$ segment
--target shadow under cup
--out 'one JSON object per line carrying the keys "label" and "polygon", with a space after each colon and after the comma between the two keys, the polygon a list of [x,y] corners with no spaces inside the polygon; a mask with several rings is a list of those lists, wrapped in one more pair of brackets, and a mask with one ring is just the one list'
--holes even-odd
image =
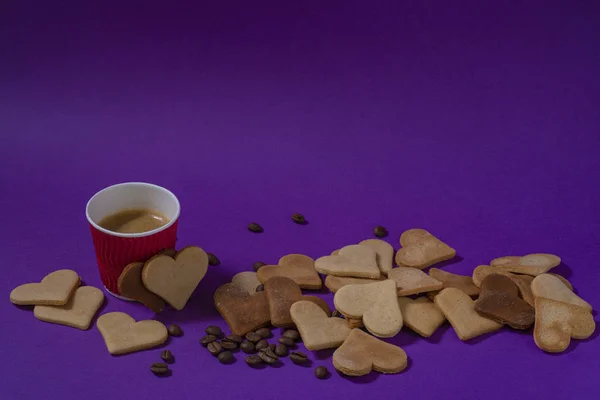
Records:
{"label": "shadow under cup", "polygon": [[[165,188],[152,184],[140,182],[130,182],[110,186],[96,193],[88,202],[86,208],[86,216],[89,223],[102,282],[109,293],[123,299],[130,300],[119,295],[118,280],[123,270],[129,263],[145,261],[165,248],[175,248],[177,237],[177,228],[180,211],[180,204],[176,196]],[[157,210],[168,218],[169,222],[165,225],[150,231],[138,233],[120,233],[111,231],[101,227],[97,224],[105,217],[126,209],[136,208]]]}

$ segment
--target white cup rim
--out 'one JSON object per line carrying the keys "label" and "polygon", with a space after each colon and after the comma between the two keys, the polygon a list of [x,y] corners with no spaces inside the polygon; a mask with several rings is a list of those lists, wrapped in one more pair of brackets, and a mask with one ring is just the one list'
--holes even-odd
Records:
{"label": "white cup rim", "polygon": [[[128,238],[136,238],[150,236],[167,229],[173,225],[178,219],[180,215],[180,203],[177,197],[169,190],[161,186],[145,182],[125,182],[106,187],[94,194],[88,201],[86,205],[86,217],[89,223],[96,229],[104,233],[112,236]],[[121,233],[108,230],[100,226],[90,218],[89,210],[91,202],[99,195],[103,192],[110,189],[121,186],[128,186],[130,185],[136,185],[150,187],[166,192],[170,196],[172,197],[176,204],[176,215],[165,225],[147,232],[133,233]]]}

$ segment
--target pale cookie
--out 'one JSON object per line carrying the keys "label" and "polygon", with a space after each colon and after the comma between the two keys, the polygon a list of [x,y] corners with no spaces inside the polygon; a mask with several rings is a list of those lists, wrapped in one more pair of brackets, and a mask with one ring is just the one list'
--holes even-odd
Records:
{"label": "pale cookie", "polygon": [[383,337],[392,337],[400,331],[403,323],[403,319],[398,305],[396,284],[394,280],[389,279],[384,281],[367,284],[353,285],[348,285],[343,287],[335,293],[334,300],[335,308],[348,317],[357,319],[362,318],[364,324],[368,331],[376,336]]}
{"label": "pale cookie", "polygon": [[230,282],[241,287],[245,290],[250,294],[256,293],[257,287],[261,285],[261,283],[257,276],[257,272],[246,271],[235,274]]}
{"label": "pale cookie", "polygon": [[285,276],[295,281],[302,289],[315,290],[321,289],[322,282],[315,268],[315,261],[311,258],[307,256],[299,254],[290,254],[280,258],[277,265],[267,265],[260,268],[257,273],[257,277],[263,285],[269,278],[276,276]]}
{"label": "pale cookie", "polygon": [[592,311],[592,306],[569,289],[561,280],[554,276],[547,274],[541,274],[536,277],[531,284],[532,291],[535,298],[544,298],[574,305],[589,311]]}
{"label": "pale cookie", "polygon": [[561,302],[539,297],[536,297],[535,302],[536,315],[535,319],[534,338],[536,345],[541,349],[548,352],[561,352],[567,349],[570,343],[570,338],[579,339],[586,339],[590,337],[595,330],[595,322],[591,313],[584,308]]}
{"label": "pale cookie", "polygon": [[422,269],[440,262],[454,258],[457,255],[455,250],[428,232],[422,229],[411,229],[404,232],[400,238],[400,243],[402,247],[396,254],[395,261],[400,266],[410,267]]}
{"label": "pale cookie", "polygon": [[310,301],[298,301],[291,306],[290,311],[291,316],[300,333],[305,346],[309,350],[313,351],[337,347],[341,345],[351,332],[350,328],[346,326],[344,319],[335,317],[329,317],[322,308]]}
{"label": "pale cookie", "polygon": [[11,291],[10,296],[10,300],[13,304],[20,305],[65,305],[71,297],[80,283],[80,279],[77,273],[71,270],[65,269],[55,271],[45,276],[40,283],[29,283],[21,285]]}
{"label": "pale cookie", "polygon": [[500,274],[505,275],[509,277],[513,277],[513,274],[507,271],[505,271],[499,268],[494,267],[487,265],[479,265],[474,269],[472,277],[473,282],[475,286],[480,287],[483,280],[486,277],[491,274]]}
{"label": "pale cookie", "polygon": [[480,315],[474,309],[475,302],[468,295],[456,288],[445,288],[435,297],[434,302],[451,324],[460,340],[465,341],[487,333],[493,332],[500,329],[503,325]]}
{"label": "pale cookie", "polygon": [[104,301],[104,294],[100,289],[90,286],[84,286],[78,288],[70,299],[65,305],[59,306],[54,306],[38,305],[34,307],[34,316],[38,319],[42,321],[69,326],[79,329],[84,330],[88,329],[94,316]]}
{"label": "pale cookie", "polygon": [[400,372],[406,368],[408,359],[406,354],[400,347],[387,343],[368,334],[359,329],[353,329],[349,336],[339,348],[333,353],[333,364],[336,369],[342,373],[349,376],[360,376],[368,374],[373,370],[381,373],[388,374],[396,373]]}
{"label": "pale cookie", "polygon": [[318,305],[329,317],[332,311],[324,300],[315,296],[303,296],[300,287],[292,279],[282,276],[270,278],[264,285],[264,290],[267,296],[267,300],[269,304],[269,308],[271,324],[276,327],[292,327],[294,323],[290,314],[290,308],[295,302],[303,300],[312,302]]}
{"label": "pale cookie", "polygon": [[337,250],[332,251],[330,255],[332,256],[336,256],[339,255],[339,249],[335,249]]}
{"label": "pale cookie", "polygon": [[142,281],[142,270],[145,263],[139,262],[134,262],[125,267],[118,280],[118,287],[120,294],[128,298],[138,301],[156,313],[162,312],[165,306],[165,302],[162,298],[148,290],[144,285]]}
{"label": "pale cookie", "polygon": [[406,267],[397,267],[388,272],[388,278],[394,280],[397,286],[397,292],[398,296],[405,296],[433,291],[441,290],[443,287],[443,283],[428,275],[419,269]]}
{"label": "pale cookie", "polygon": [[245,289],[232,283],[228,283],[219,287],[214,294],[214,302],[218,311],[225,320],[234,335],[244,335],[261,327],[268,325],[270,318],[270,313],[266,293],[263,291],[250,295]]}
{"label": "pale cookie", "polygon": [[196,288],[206,273],[208,268],[208,256],[201,248],[194,246],[189,246],[179,251],[176,255],[174,259],[166,255],[157,255],[146,262],[143,268],[142,275],[142,279],[145,287],[150,291],[159,296],[177,310],[181,310],[185,305]]}
{"label": "pale cookie", "polygon": [[361,245],[350,245],[342,248],[337,256],[327,256],[317,259],[315,263],[315,267],[318,272],[329,275],[349,277],[378,279],[381,275],[377,262],[376,253],[369,247]]}
{"label": "pale cookie", "polygon": [[429,337],[443,324],[446,319],[444,315],[434,303],[425,297],[419,297],[413,300],[407,297],[399,297],[398,300],[399,306],[403,317],[404,325],[424,337]]}
{"label": "pale cookie", "polygon": [[444,271],[437,268],[431,268],[428,273],[432,277],[442,282],[444,288],[453,287],[458,289],[464,292],[470,296],[475,297],[479,295],[480,290],[473,282],[472,277],[460,275]]}
{"label": "pale cookie", "polygon": [[574,289],[571,283],[565,278],[561,275],[554,273],[550,273],[548,274],[554,276],[563,282],[569,289],[573,291]]}
{"label": "pale cookie", "polygon": [[537,254],[531,254],[521,257],[510,256],[506,257],[502,257],[492,260],[490,264],[493,267],[501,268],[505,271],[536,276],[547,272],[561,263],[561,259],[557,256],[552,254],[535,253]]}
{"label": "pale cookie", "polygon": [[382,274],[385,275],[393,268],[394,252],[394,248],[388,243],[382,240],[376,239],[368,239],[360,242],[359,244],[369,247],[376,253],[376,258],[377,264]]}
{"label": "pale cookie", "polygon": [[136,322],[132,317],[125,313],[121,312],[111,312],[100,316],[97,321],[97,326],[103,337],[109,353],[115,355],[128,353],[151,348],[160,345],[166,341],[168,337],[167,329],[161,322],[153,320],[145,320]]}
{"label": "pale cookie", "polygon": [[531,284],[534,278],[533,276],[527,275],[520,275],[514,274],[510,276],[512,281],[516,284],[519,290],[521,298],[525,301],[531,306],[534,307],[534,296],[531,289]]}
{"label": "pale cookie", "polygon": [[327,275],[325,279],[325,285],[330,291],[334,293],[338,291],[341,287],[352,284],[364,284],[371,283],[375,282],[379,280],[383,280],[382,278],[378,279],[359,278],[345,277],[340,277],[331,275]]}

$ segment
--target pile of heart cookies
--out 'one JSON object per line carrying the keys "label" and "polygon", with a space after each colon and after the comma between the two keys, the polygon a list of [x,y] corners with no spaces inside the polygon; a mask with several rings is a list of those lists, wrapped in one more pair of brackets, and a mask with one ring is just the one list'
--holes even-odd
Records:
{"label": "pile of heart cookies", "polygon": [[[140,302],[157,313],[162,311],[167,303],[177,310],[183,309],[192,294],[207,271],[208,263],[208,256],[200,247],[190,246],[177,251],[165,250],[146,261],[128,264],[119,278],[118,285],[121,295]],[[22,284],[10,292],[10,301],[14,304],[22,306],[34,306],[33,311],[36,318],[42,321],[69,326],[83,330],[87,330],[104,301],[104,293],[94,286],[80,286],[81,279],[75,271],[65,269],[53,272],[44,277],[41,282]],[[167,328],[161,322],[153,320],[136,321],[124,312],[110,312],[100,316],[95,324],[103,337],[108,350],[112,354],[123,354],[154,347],[163,344],[168,338]]]}
{"label": "pile of heart cookies", "polygon": [[[535,345],[547,352],[561,352],[567,348],[571,339],[584,339],[590,337],[595,329],[591,306],[573,292],[572,287],[566,279],[549,271],[560,264],[560,258],[551,254],[534,254],[496,258],[487,265],[477,266],[471,276],[458,275],[436,268],[424,269],[455,257],[455,250],[424,229],[409,229],[400,236],[401,248],[397,251],[384,240],[371,239],[346,246],[316,260],[300,253],[283,256],[276,265],[264,265],[255,272],[241,272],[234,276],[231,282],[219,287],[214,294],[215,306],[235,335],[242,335],[268,325],[279,327],[297,327],[307,350],[335,349],[332,365],[343,374],[356,377],[374,371],[396,374],[406,368],[407,356],[403,349],[381,339],[394,337],[404,326],[424,337],[429,337],[447,320],[459,338],[464,341],[498,330],[505,326],[521,330],[533,327]],[[320,297],[303,294],[302,290],[321,290],[323,283],[320,274],[325,274],[324,284],[334,295],[334,314]]]}

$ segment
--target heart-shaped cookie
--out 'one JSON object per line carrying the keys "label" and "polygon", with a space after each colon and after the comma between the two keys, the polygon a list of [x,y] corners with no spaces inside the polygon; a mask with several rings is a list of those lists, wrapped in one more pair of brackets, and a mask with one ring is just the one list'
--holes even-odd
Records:
{"label": "heart-shaped cookie", "polygon": [[290,311],[291,316],[300,333],[305,346],[309,350],[314,351],[329,348],[334,348],[340,346],[350,333],[351,329],[347,325],[343,318],[329,317],[323,309],[313,302],[303,300],[295,303],[291,306]]}
{"label": "heart-shaped cookie", "polygon": [[40,283],[29,283],[21,285],[11,291],[10,296],[10,300],[13,304],[20,305],[65,305],[71,297],[80,283],[80,278],[76,272],[68,269],[64,269],[55,271],[45,276]]}
{"label": "heart-shaped cookie", "polygon": [[595,322],[591,313],[587,309],[570,304],[539,297],[536,297],[535,302],[536,315],[535,319],[534,338],[536,345],[541,349],[548,352],[561,352],[567,349],[570,343],[571,338],[578,339],[586,339],[590,337],[595,330]]}
{"label": "heart-shaped cookie", "polygon": [[472,297],[475,297],[479,295],[480,289],[473,282],[472,277],[468,276],[464,276],[444,271],[437,268],[431,268],[428,273],[432,277],[442,282],[444,288],[450,287],[454,287],[462,291]]}
{"label": "heart-shaped cookie", "polygon": [[69,326],[79,329],[84,330],[88,329],[94,316],[104,301],[104,294],[100,289],[90,286],[78,287],[68,302],[62,306],[54,306],[38,305],[34,307],[34,316],[38,319],[42,321]]}
{"label": "heart-shaped cookie", "polygon": [[465,293],[455,288],[446,288],[434,297],[434,302],[451,324],[460,340],[466,341],[475,337],[498,330],[503,327],[502,325],[477,313],[474,308],[475,302]]}
{"label": "heart-shaped cookie", "polygon": [[302,289],[315,290],[321,289],[322,282],[315,268],[315,261],[310,257],[300,254],[290,254],[280,258],[277,265],[267,265],[260,268],[257,273],[257,277],[263,285],[269,278],[276,276],[285,276],[295,281]]}
{"label": "heart-shaped cookie", "polygon": [[534,296],[531,289],[531,284],[534,278],[533,276],[527,275],[520,275],[514,274],[508,277],[517,285],[519,291],[520,297],[530,305],[530,306],[535,307],[534,302]]}
{"label": "heart-shaped cookie", "polygon": [[552,254],[536,253],[523,256],[524,257],[509,256],[497,258],[491,261],[490,265],[493,267],[497,267],[502,269],[505,271],[536,276],[547,272],[561,263],[560,257]]}
{"label": "heart-shaped cookie", "polygon": [[168,337],[167,329],[161,322],[153,320],[145,320],[137,322],[128,314],[121,312],[111,312],[100,316],[97,321],[97,326],[103,337],[109,353],[115,355],[128,353],[151,348],[159,345],[165,342]]}
{"label": "heart-shaped cookie", "polygon": [[324,300],[315,296],[303,296],[300,288],[292,279],[281,276],[270,278],[264,285],[264,290],[267,296],[269,307],[271,324],[276,327],[290,327],[294,325],[290,312],[290,308],[295,302],[303,300],[313,302],[323,309],[327,316],[331,316],[331,310]]}
{"label": "heart-shaped cookie", "polygon": [[338,291],[341,287],[352,284],[366,284],[375,282],[384,279],[384,278],[377,279],[377,280],[365,278],[340,277],[331,275],[327,275],[325,279],[325,285],[330,291],[334,293]]}
{"label": "heart-shaped cookie", "polygon": [[498,268],[487,265],[478,265],[473,271],[472,279],[475,286],[480,287],[482,282],[488,275],[493,274],[501,274],[510,277],[512,277],[514,274],[511,273]]}
{"label": "heart-shaped cookie", "polygon": [[504,275],[498,274],[489,274],[483,281],[481,287],[481,292],[478,299],[475,303],[475,310],[481,315],[502,324],[506,324],[516,329],[527,329],[533,325],[535,317],[535,311],[533,307],[519,297],[519,289],[512,279]]}
{"label": "heart-shaped cookie", "polygon": [[315,267],[317,271],[324,274],[345,277],[349,277],[378,279],[381,275],[377,262],[376,253],[369,247],[362,245],[350,245],[342,248],[336,256],[325,256],[316,260]]}
{"label": "heart-shaped cookie", "polygon": [[398,267],[388,271],[388,278],[394,280],[397,286],[397,292],[398,296],[405,296],[433,291],[441,290],[443,287],[443,283],[428,275],[419,269],[407,267]]}
{"label": "heart-shaped cookie", "polygon": [[214,302],[218,311],[225,320],[233,334],[238,335],[244,335],[268,324],[270,320],[270,314],[269,307],[266,295],[264,291],[250,295],[246,289],[232,283],[228,283],[219,287],[214,294]]}
{"label": "heart-shaped cookie", "polygon": [[174,259],[166,255],[157,255],[146,262],[142,271],[142,279],[145,287],[150,291],[159,296],[177,310],[181,310],[185,305],[196,288],[206,273],[208,268],[208,256],[201,248],[194,246],[189,246],[179,251],[176,255]]}
{"label": "heart-shaped cookie", "polygon": [[394,248],[388,243],[382,240],[376,239],[368,239],[360,242],[359,244],[369,247],[376,253],[376,258],[377,264],[380,270],[383,275],[387,275],[387,272],[393,268],[394,252]]}
{"label": "heart-shaped cookie", "polygon": [[398,301],[403,318],[404,325],[424,337],[429,337],[443,324],[446,319],[444,315],[433,302],[424,297],[419,297],[413,300],[407,297],[399,297]]}
{"label": "heart-shaped cookie", "polygon": [[258,278],[256,272],[249,271],[246,271],[235,274],[230,282],[243,288],[250,294],[256,293],[257,287],[261,285],[261,283]]}
{"label": "heart-shaped cookie", "polygon": [[557,277],[549,274],[542,274],[535,277],[531,284],[532,291],[535,298],[544,298],[574,305],[589,311],[592,311],[592,306],[573,292]]}
{"label": "heart-shaped cookie", "polygon": [[148,290],[144,285],[142,279],[142,272],[144,263],[140,262],[135,262],[129,264],[125,267],[118,280],[118,287],[120,294],[128,298],[138,301],[156,313],[162,312],[165,306],[165,302],[162,298]]}
{"label": "heart-shaped cookie", "polygon": [[402,247],[396,254],[395,261],[400,266],[410,267],[422,269],[437,263],[454,258],[456,255],[456,251],[427,231],[422,229],[411,229],[404,232],[400,238],[400,243]]}
{"label": "heart-shaped cookie", "polygon": [[362,318],[364,324],[368,331],[376,336],[383,337],[391,337],[398,333],[402,327],[403,321],[397,299],[397,290],[395,280],[388,279],[383,281],[368,284],[352,285],[348,285],[343,287],[335,293],[334,302],[336,309],[346,316],[353,318]]}
{"label": "heart-shaped cookie", "polygon": [[342,373],[349,376],[360,376],[368,374],[373,370],[381,373],[390,374],[400,372],[406,368],[408,359],[406,354],[400,347],[387,343],[368,334],[359,329],[353,329],[349,336],[339,348],[333,353],[333,364],[336,369]]}

